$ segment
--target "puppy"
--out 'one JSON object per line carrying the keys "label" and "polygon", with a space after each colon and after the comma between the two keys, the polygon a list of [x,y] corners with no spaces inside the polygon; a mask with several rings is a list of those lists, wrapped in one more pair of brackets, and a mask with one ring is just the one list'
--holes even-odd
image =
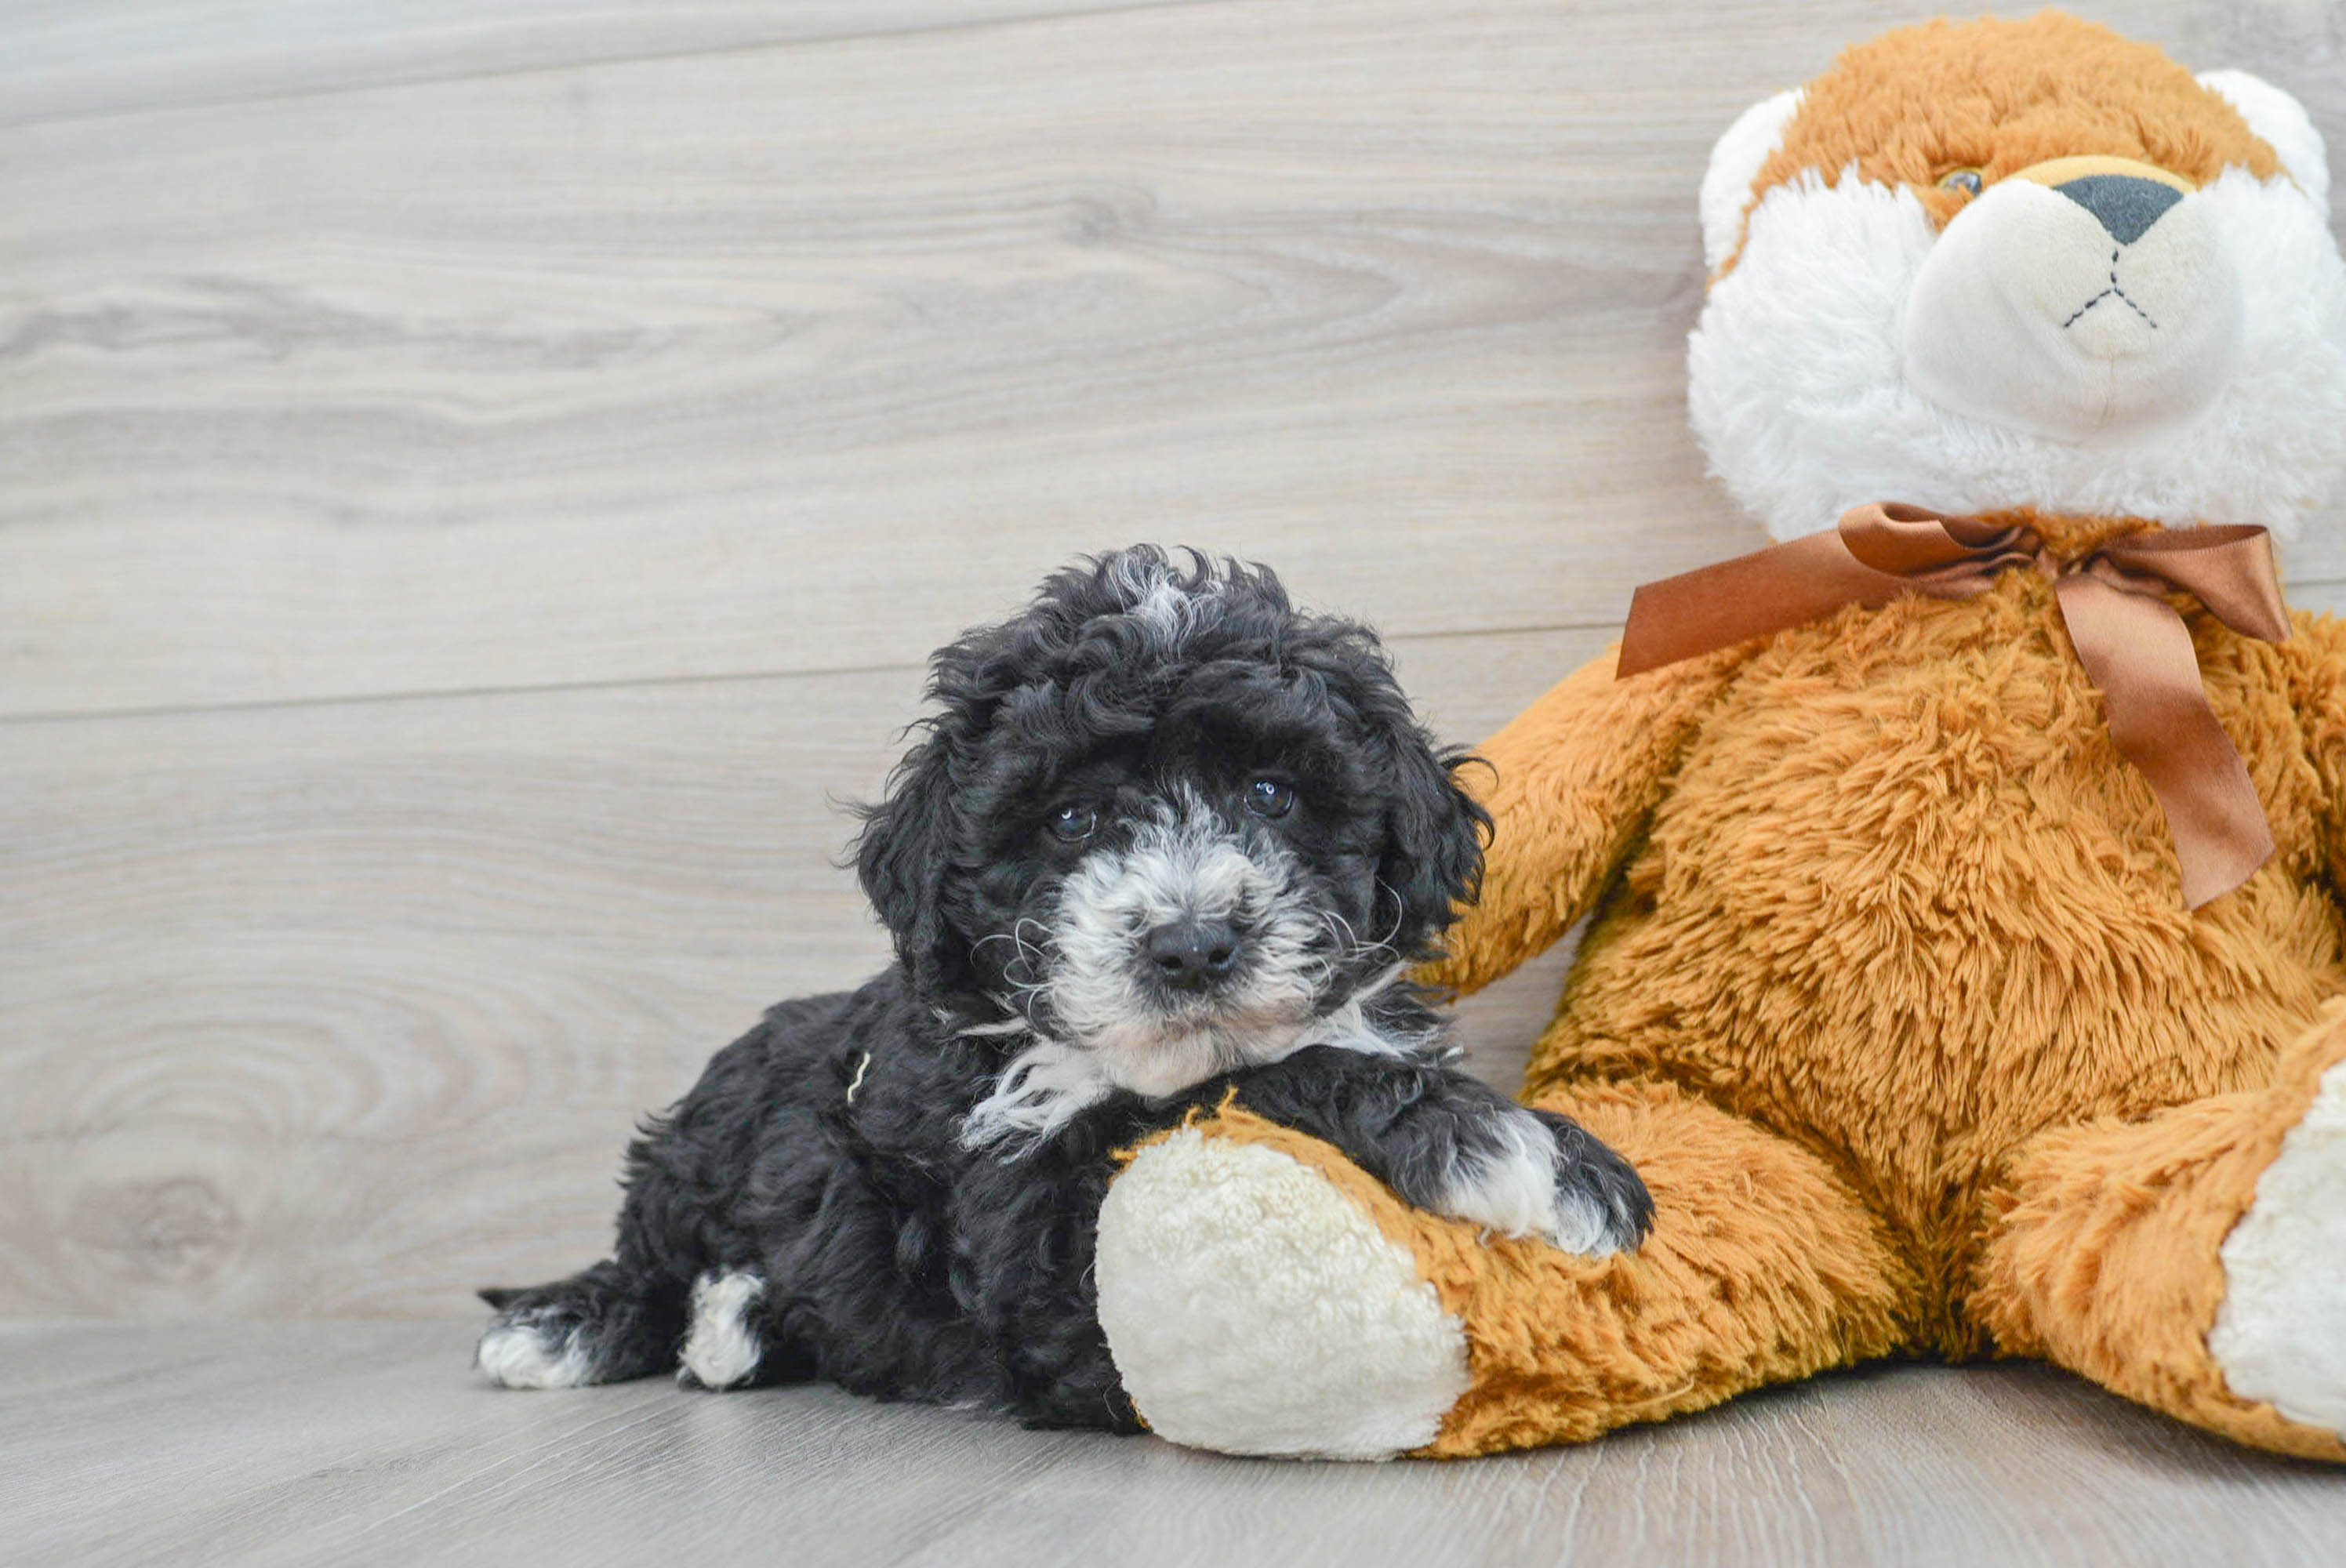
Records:
{"label": "puppy", "polygon": [[1462,1071],[1439,1020],[1401,975],[1426,955],[1479,881],[1484,816],[1413,718],[1371,631],[1295,610],[1269,569],[1140,546],[1056,575],[1024,616],[970,634],[934,656],[929,695],[936,707],[855,846],[860,881],[893,937],[896,962],[857,991],[784,1003],[711,1062],[695,1088],[629,1147],[615,1256],[560,1282],[481,1293],[496,1311],[476,1361],[497,1382],[533,1389],[606,1382],[676,1368],[686,1384],[717,1390],[819,1378],[866,1395],[981,1405],[1043,1424],[1138,1430],[1096,1322],[1091,1270],[1097,1211],[1122,1148],[1226,1099],[1331,1143],[1412,1204],[1587,1255],[1635,1247],[1650,1220],[1648,1195],[1627,1164],[1564,1117],[1525,1109]]}

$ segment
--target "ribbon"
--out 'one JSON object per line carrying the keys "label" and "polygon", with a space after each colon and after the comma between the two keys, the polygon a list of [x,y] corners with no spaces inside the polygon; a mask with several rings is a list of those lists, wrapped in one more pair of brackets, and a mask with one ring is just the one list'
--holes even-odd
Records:
{"label": "ribbon", "polygon": [[2210,708],[2188,626],[2165,596],[2181,591],[2237,633],[2269,642],[2285,641],[2290,629],[2266,529],[2237,524],[2121,536],[2067,565],[2055,561],[2035,530],[1898,504],[1872,504],[1845,513],[1836,531],[1811,535],[1640,587],[1634,595],[1617,672],[1621,678],[1820,618],[1852,603],[1878,607],[1908,592],[1956,600],[1984,594],[2002,570],[2030,565],[2054,579],[2056,598],[2081,665],[2101,696],[2112,738],[2121,755],[2145,776],[2162,809],[2178,854],[2185,901],[2194,910],[2243,884],[2275,851],[2270,828],[2244,763]]}

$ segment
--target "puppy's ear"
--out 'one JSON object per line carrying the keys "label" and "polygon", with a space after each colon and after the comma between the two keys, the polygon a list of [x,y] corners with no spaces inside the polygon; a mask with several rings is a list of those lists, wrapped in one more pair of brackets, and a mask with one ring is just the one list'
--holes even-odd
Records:
{"label": "puppy's ear", "polygon": [[955,844],[953,794],[947,769],[952,748],[946,736],[935,732],[904,757],[892,775],[886,798],[864,810],[865,821],[853,848],[860,885],[892,936],[897,956],[913,973],[917,990],[923,995],[963,989],[967,978],[967,952],[945,916],[944,883]]}
{"label": "puppy's ear", "polygon": [[1489,814],[1462,786],[1459,771],[1481,761],[1462,751],[1438,751],[1423,731],[1412,725],[1398,728],[1392,738],[1392,763],[1386,812],[1386,840],[1378,878],[1383,889],[1398,904],[1393,946],[1410,958],[1428,957],[1440,935],[1456,920],[1458,906],[1480,896],[1484,840],[1493,823]]}

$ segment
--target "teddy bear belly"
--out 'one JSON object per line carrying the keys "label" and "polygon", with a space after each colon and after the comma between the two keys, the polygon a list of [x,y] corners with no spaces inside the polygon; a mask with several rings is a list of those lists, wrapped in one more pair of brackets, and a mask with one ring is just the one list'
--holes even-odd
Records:
{"label": "teddy bear belly", "polygon": [[[1587,932],[1564,1006],[1533,1057],[1534,1090],[1581,1077],[1665,1079],[1826,1154],[1953,1292],[1981,1223],[1983,1193],[2016,1145],[2039,1130],[2106,1115],[2132,1115],[2264,1081],[2279,1051],[2345,983],[2339,909],[2309,877],[2314,849],[2286,773],[2272,809],[2282,850],[2254,883],[2195,914],[2183,909],[2163,817],[2146,785],[2110,746],[2095,697],[2062,646],[2009,636],[1937,648],[1931,659],[1849,660],[1849,641],[1760,660],[1705,727],[1641,848]],[[2250,701],[2210,677],[2219,714],[2250,759],[2295,741],[2285,707]]]}

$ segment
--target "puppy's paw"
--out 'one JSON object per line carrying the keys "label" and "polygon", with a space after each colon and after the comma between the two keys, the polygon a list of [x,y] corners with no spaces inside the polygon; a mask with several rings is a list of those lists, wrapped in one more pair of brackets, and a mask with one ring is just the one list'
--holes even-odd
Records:
{"label": "puppy's paw", "polygon": [[576,1314],[555,1306],[522,1306],[501,1310],[479,1340],[474,1359],[476,1369],[505,1388],[542,1390],[573,1388],[598,1381],[596,1359],[584,1320]]}
{"label": "puppy's paw", "polygon": [[1563,1250],[1595,1258],[1637,1247],[1650,1227],[1652,1205],[1644,1185],[1628,1163],[1567,1118],[1552,1112],[1512,1108],[1461,1138],[1455,1162],[1433,1207],[1513,1237],[1536,1236]]}
{"label": "puppy's paw", "polygon": [[691,1294],[689,1325],[680,1355],[678,1380],[681,1386],[719,1391],[747,1384],[757,1372],[765,1352],[764,1337],[757,1308],[767,1289],[763,1278],[746,1270],[709,1270],[696,1279]]}

